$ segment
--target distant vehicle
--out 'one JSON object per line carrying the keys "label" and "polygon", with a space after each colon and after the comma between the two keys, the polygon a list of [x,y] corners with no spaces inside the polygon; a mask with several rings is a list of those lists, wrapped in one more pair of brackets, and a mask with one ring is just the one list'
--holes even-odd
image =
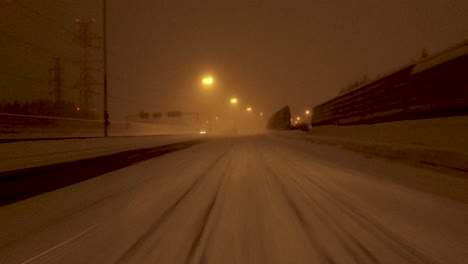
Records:
{"label": "distant vehicle", "polygon": [[309,131],[310,129],[309,124],[305,123],[299,123],[294,125],[293,124],[292,129],[293,129],[305,131]]}
{"label": "distant vehicle", "polygon": [[201,134],[203,135],[207,133],[205,130],[201,130],[200,133]]}

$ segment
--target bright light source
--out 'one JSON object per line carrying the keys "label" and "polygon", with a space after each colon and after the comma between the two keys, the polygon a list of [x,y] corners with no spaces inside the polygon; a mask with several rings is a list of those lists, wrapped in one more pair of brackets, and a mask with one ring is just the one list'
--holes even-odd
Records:
{"label": "bright light source", "polygon": [[76,111],[80,111],[81,110],[80,107],[76,107],[75,109]]}
{"label": "bright light source", "polygon": [[252,108],[251,107],[247,107],[246,110],[247,112],[251,112],[252,110]]}
{"label": "bright light source", "polygon": [[206,134],[206,131],[202,130],[201,132],[200,130],[200,134]]}
{"label": "bright light source", "polygon": [[261,111],[260,116],[263,116],[263,112],[262,113]]}
{"label": "bright light source", "polygon": [[297,116],[296,120],[300,120],[302,118],[298,117]]}
{"label": "bright light source", "polygon": [[231,98],[230,101],[231,104],[237,104],[238,101],[237,98]]}
{"label": "bright light source", "polygon": [[203,85],[207,86],[211,86],[213,84],[214,80],[211,76],[206,76],[208,77],[204,77],[202,80]]}
{"label": "bright light source", "polygon": [[307,109],[305,113],[307,114],[305,115],[307,115],[311,114],[310,113],[309,109],[308,111]]}

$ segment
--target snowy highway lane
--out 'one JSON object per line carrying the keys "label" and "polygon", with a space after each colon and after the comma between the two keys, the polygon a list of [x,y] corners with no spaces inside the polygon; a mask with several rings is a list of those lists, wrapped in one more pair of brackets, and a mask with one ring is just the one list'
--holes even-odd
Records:
{"label": "snowy highway lane", "polygon": [[[16,203],[0,207],[0,263],[464,263],[468,257],[468,207],[466,203],[417,189],[394,180],[393,175],[439,179],[450,176],[422,167],[411,166],[367,157],[331,146],[317,145],[270,135],[223,138],[216,138],[180,151],[170,153],[88,180]],[[466,178],[454,179],[461,191],[466,191]]]}

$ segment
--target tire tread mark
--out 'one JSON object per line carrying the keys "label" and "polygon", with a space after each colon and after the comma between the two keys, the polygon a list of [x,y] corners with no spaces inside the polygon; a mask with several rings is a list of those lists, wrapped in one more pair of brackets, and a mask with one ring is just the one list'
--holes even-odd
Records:
{"label": "tire tread mark", "polygon": [[[206,263],[206,248],[201,248],[200,246],[200,242],[203,241],[203,237],[205,237],[205,247],[208,243],[211,235],[211,230],[208,230],[207,228],[214,211],[216,207],[216,204],[220,202],[219,197],[220,192],[223,188],[223,186],[227,184],[228,178],[228,171],[224,170],[221,176],[220,182],[216,192],[210,205],[207,209],[204,219],[204,223],[192,244],[191,248],[188,255],[187,255],[185,263],[197,263],[196,257],[198,254],[199,258],[198,263]],[[229,168],[233,160],[228,160],[228,165],[224,168]]]}
{"label": "tire tread mark", "polygon": [[[189,193],[191,193],[206,177],[206,173],[201,173],[200,175],[196,176],[194,181],[187,190],[185,190],[179,198],[161,214],[161,216],[156,219],[149,229],[128,248],[115,263],[128,263],[132,253],[136,252],[139,246],[149,239],[151,235],[155,233],[158,229],[167,219],[174,210],[185,200]],[[210,170],[218,164],[228,151],[225,151],[219,156],[207,167],[206,171]]]}
{"label": "tire tread mark", "polygon": [[[286,190],[286,188],[283,183],[279,180],[279,176],[265,163],[265,167],[268,173],[274,177],[275,182],[279,185],[282,192],[287,202],[287,203],[294,213],[300,224],[302,228],[305,232],[309,241],[311,242],[312,246],[316,248],[320,257],[328,263],[332,264],[336,263],[333,258],[327,250],[322,246],[320,244],[311,232],[303,215],[298,208]],[[268,176],[267,179],[268,181]]]}
{"label": "tire tread mark", "polygon": [[[356,263],[363,263],[365,259],[361,259],[356,253],[350,246],[349,244],[344,241],[349,240],[360,249],[365,256],[373,263],[379,263],[375,256],[373,255],[358,242],[347,230],[333,221],[326,222],[324,218],[333,219],[329,212],[319,206],[318,203],[314,202],[316,206],[315,205],[312,209],[314,213],[318,218],[323,223],[331,227],[337,237],[343,237],[339,241],[348,254],[353,258]],[[307,197],[306,191],[302,190],[303,189],[298,188],[303,195]],[[304,221],[304,225],[307,226],[305,219]],[[280,178],[277,175],[278,183]],[[282,184],[284,187],[284,183],[279,183]],[[321,211],[321,213],[318,212]],[[329,224],[332,223],[332,225]]]}
{"label": "tire tread mark", "polygon": [[[413,247],[404,239],[398,236],[386,228],[375,220],[368,219],[353,206],[339,198],[331,196],[322,185],[307,176],[307,172],[299,169],[299,166],[291,166],[297,173],[317,188],[321,196],[328,200],[357,223],[365,230],[368,230],[371,225],[378,233],[372,233],[384,239],[381,241],[387,241],[387,245],[397,254],[403,257],[406,255],[401,255],[401,251],[398,250],[397,247],[403,249],[408,254],[414,257],[423,263],[438,263]],[[294,165],[296,163],[285,155],[282,155],[285,162],[289,162]],[[314,199],[304,190],[301,191],[310,199]],[[296,182],[297,188],[302,189],[300,184]]]}
{"label": "tire tread mark", "polygon": [[[379,236],[384,239],[381,241],[388,241],[387,243],[394,252],[400,256],[405,257],[406,256],[401,254],[403,253],[397,249],[402,248],[407,254],[411,255],[423,263],[436,263],[427,256],[412,246],[404,239],[400,237],[395,234],[390,230],[386,228],[375,220],[371,220],[364,216],[356,208],[340,199],[335,197],[331,197],[325,190],[322,186],[317,185],[323,197],[333,203],[364,229],[364,230],[368,230],[370,225],[378,232],[373,234]],[[352,236],[346,229],[342,228],[342,229],[352,240],[357,241]],[[305,177],[310,182],[312,181],[307,177]]]}

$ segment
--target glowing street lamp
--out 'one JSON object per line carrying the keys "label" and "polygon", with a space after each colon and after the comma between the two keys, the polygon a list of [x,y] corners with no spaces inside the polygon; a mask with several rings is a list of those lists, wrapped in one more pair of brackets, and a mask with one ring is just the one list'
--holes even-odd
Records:
{"label": "glowing street lamp", "polygon": [[237,98],[233,97],[235,98],[231,98],[230,101],[230,103],[233,105],[237,104],[238,102]]}
{"label": "glowing street lamp", "polygon": [[[204,77],[203,77],[201,81],[203,86],[206,88],[208,88],[212,86],[214,82],[214,80],[212,76],[208,75]],[[212,131],[212,109],[210,109],[209,114],[209,120],[207,122],[209,126],[208,129],[211,133]],[[209,107],[212,108],[212,107],[213,106]]]}
{"label": "glowing street lamp", "polygon": [[202,84],[206,87],[207,87],[211,86],[214,82],[214,81],[213,77],[209,76],[207,76],[202,79]]}
{"label": "glowing street lamp", "polygon": [[247,107],[246,110],[247,112],[251,112],[252,111],[252,107]]}
{"label": "glowing street lamp", "polygon": [[309,109],[308,111],[307,109],[305,112],[306,115],[309,115],[310,113]]}
{"label": "glowing street lamp", "polygon": [[260,116],[263,116],[263,112],[262,113],[261,111]]}

